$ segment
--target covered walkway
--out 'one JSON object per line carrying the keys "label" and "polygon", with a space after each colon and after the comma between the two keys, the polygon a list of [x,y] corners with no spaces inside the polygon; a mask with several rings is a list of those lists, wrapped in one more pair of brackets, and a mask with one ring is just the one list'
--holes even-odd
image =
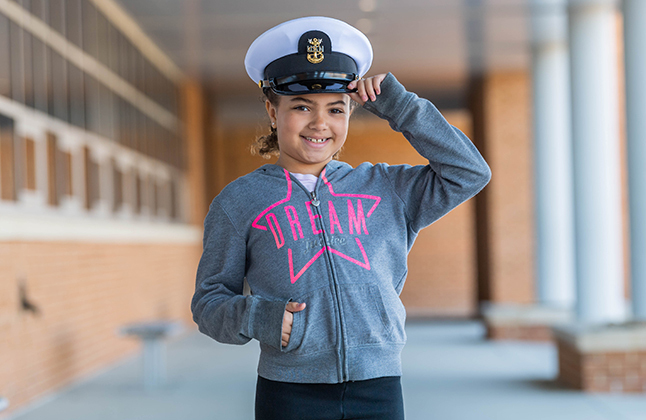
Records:
{"label": "covered walkway", "polygon": [[[410,323],[407,328],[409,340],[404,352],[404,394],[408,420],[440,419],[445,420],[539,420],[642,420],[646,411],[646,398],[640,394],[587,394],[562,388],[554,382],[557,372],[557,352],[552,344],[484,341],[484,326],[474,321]],[[258,348],[255,341],[243,347],[221,345],[195,332],[168,344],[168,385],[153,392],[145,391],[141,383],[141,361],[139,357],[132,358],[94,377],[14,414],[11,420],[173,420],[187,418],[195,420],[209,419],[248,420],[253,418],[253,399]]]}

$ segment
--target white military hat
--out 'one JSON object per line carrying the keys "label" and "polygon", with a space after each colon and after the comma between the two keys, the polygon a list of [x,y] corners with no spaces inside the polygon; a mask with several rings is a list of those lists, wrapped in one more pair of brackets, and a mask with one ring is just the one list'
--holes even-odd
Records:
{"label": "white military hat", "polygon": [[270,29],[258,37],[250,46],[245,57],[245,67],[252,80],[262,88],[271,88],[278,94],[292,95],[309,93],[352,92],[346,88],[350,82],[365,75],[372,63],[373,55],[372,47],[367,37],[357,29],[342,21],[326,17],[315,16],[290,20]]}

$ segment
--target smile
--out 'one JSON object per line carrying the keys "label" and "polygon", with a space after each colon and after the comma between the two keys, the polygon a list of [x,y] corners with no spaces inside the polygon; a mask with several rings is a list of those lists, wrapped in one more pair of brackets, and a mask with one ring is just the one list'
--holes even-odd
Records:
{"label": "smile", "polygon": [[315,138],[303,136],[301,136],[305,139],[310,142],[315,143],[323,143],[329,139],[330,138]]}

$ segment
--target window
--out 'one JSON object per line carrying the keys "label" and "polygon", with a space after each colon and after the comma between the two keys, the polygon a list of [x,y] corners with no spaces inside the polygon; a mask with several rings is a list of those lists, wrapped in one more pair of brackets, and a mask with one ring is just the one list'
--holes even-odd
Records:
{"label": "window", "polygon": [[85,102],[84,87],[84,74],[82,70],[68,62],[69,89],[70,113],[70,122],[74,125],[81,128],[85,128],[86,124],[85,119],[85,107],[84,100]]}
{"label": "window", "polygon": [[[10,42],[0,42],[0,96],[11,97],[11,59]],[[5,15],[0,14],[0,39],[9,39],[9,19],[4,16]]]}
{"label": "window", "polygon": [[44,113],[48,113],[48,87],[50,71],[48,63],[46,47],[42,41],[34,37],[32,40],[33,66],[34,107]]}
{"label": "window", "polygon": [[84,152],[86,188],[85,195],[85,205],[86,209],[91,209],[96,206],[96,204],[100,198],[100,182],[99,165],[92,157],[89,148],[85,147]]}
{"label": "window", "polygon": [[99,98],[99,107],[100,125],[98,133],[103,136],[109,139],[114,139],[113,131],[113,94],[111,90],[101,83],[98,86]]}
{"label": "window", "polygon": [[69,94],[67,72],[67,62],[61,55],[54,51],[51,51],[50,59],[51,65],[51,76],[54,83],[52,84],[53,102],[53,116],[62,120],[69,122]]}
{"label": "window", "polygon": [[65,11],[65,0],[48,0],[49,8],[49,26],[54,30],[60,34],[64,36],[66,32]]}
{"label": "window", "polygon": [[118,45],[119,63],[119,71],[118,73],[121,78],[129,82],[129,65],[130,61],[129,50],[130,44],[126,37],[122,34],[118,32],[119,47]]}
{"label": "window", "polygon": [[108,24],[108,33],[107,40],[108,38],[109,57],[109,61],[108,59],[110,69],[116,74],[119,74],[120,68],[120,58],[119,54],[120,38],[120,32],[112,24]]}
{"label": "window", "polygon": [[24,140],[25,154],[24,164],[25,172],[25,180],[24,185],[25,189],[32,191],[36,191],[36,175],[35,152],[35,141],[27,136]]}
{"label": "window", "polygon": [[25,98],[24,85],[25,87],[23,60],[23,31],[18,25],[11,21],[9,25],[10,29],[9,44],[10,44],[11,84],[12,99],[23,104],[25,103]]}
{"label": "window", "polygon": [[83,44],[82,29],[82,19],[81,0],[66,0],[65,5],[65,9],[66,35],[68,40],[81,49]]}
{"label": "window", "polygon": [[47,134],[47,170],[48,178],[48,204],[52,206],[57,206],[59,203],[59,195],[57,189],[57,167],[56,162],[58,146],[57,145],[57,136],[49,131]]}
{"label": "window", "polygon": [[22,56],[24,61],[25,105],[34,108],[34,80],[33,63],[32,44],[33,36],[29,32],[23,31],[23,52]]}
{"label": "window", "polygon": [[47,3],[47,0],[31,0],[29,9],[33,15],[41,19],[42,20],[47,21],[46,17],[47,15],[46,7]]}
{"label": "window", "polygon": [[98,49],[97,51],[98,55],[97,57],[101,63],[108,67],[110,66],[109,59],[109,24],[107,19],[101,12],[97,12],[97,29]]}
{"label": "window", "polygon": [[17,197],[16,192],[15,165],[14,156],[14,121],[4,116],[0,115],[0,200],[16,200]]}
{"label": "window", "polygon": [[19,3],[20,4],[21,4],[24,9],[29,10],[30,10],[31,6],[31,0],[20,0]]}
{"label": "window", "polygon": [[147,210],[149,215],[155,215],[156,213],[155,203],[156,203],[156,187],[154,179],[150,174],[146,174],[142,181],[144,186],[143,191],[143,200],[142,204]]}
{"label": "window", "polygon": [[84,78],[85,111],[86,127],[89,131],[96,133],[100,133],[100,108],[99,83],[91,76],[86,74]]}
{"label": "window", "polygon": [[169,189],[169,194],[170,208],[169,217],[173,220],[178,219],[178,206],[177,191],[176,180],[172,177],[168,185]]}
{"label": "window", "polygon": [[74,194],[72,182],[72,156],[70,152],[58,150],[56,151],[57,179],[57,191],[59,203],[63,197],[70,196]]}
{"label": "window", "polygon": [[139,173],[135,171],[133,171],[134,178],[135,182],[135,204],[134,209],[135,213],[141,213],[144,205],[143,200],[143,193],[145,190],[143,179]]}
{"label": "window", "polygon": [[120,210],[124,202],[123,187],[123,174],[117,166],[115,160],[112,161],[114,193],[113,211],[117,212]]}
{"label": "window", "polygon": [[95,6],[88,0],[82,0],[82,12],[83,20],[82,24],[83,46],[84,51],[94,58],[98,58],[98,41],[97,18],[97,11]]}

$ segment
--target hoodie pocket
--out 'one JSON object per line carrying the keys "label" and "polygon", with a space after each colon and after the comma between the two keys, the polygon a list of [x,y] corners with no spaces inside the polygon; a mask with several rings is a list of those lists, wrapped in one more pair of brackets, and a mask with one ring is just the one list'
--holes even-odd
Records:
{"label": "hoodie pocket", "polygon": [[288,346],[282,349],[286,352],[292,352],[295,354],[309,354],[324,351],[335,348],[337,341],[337,331],[336,312],[333,303],[332,295],[330,289],[326,287],[292,299],[300,303],[305,302],[307,307],[302,311],[294,313],[294,319],[292,328],[292,332]]}
{"label": "hoodie pocket", "polygon": [[[405,316],[405,311],[396,293],[393,291],[394,298],[389,296],[383,296],[377,284],[341,284],[341,293],[344,319],[347,332],[347,341],[349,346],[355,346],[388,342],[405,342],[405,334],[403,328]],[[387,304],[383,301],[389,297]]]}

